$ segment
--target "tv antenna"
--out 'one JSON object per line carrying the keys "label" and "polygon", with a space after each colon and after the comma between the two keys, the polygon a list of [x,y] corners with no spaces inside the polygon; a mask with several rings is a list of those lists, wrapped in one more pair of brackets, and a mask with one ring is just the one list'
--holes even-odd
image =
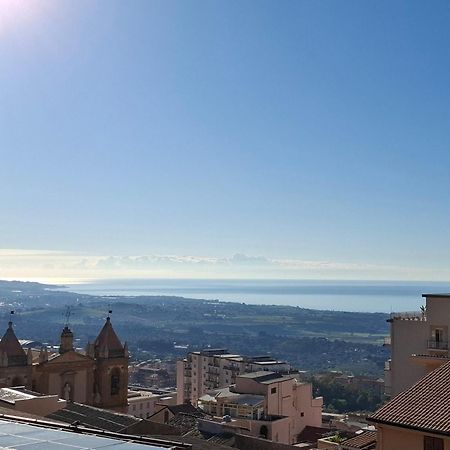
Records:
{"label": "tv antenna", "polygon": [[65,319],[65,326],[68,327],[69,327],[70,323],[70,318],[72,314],[72,310],[71,306],[68,305],[66,308],[65,315],[64,313]]}

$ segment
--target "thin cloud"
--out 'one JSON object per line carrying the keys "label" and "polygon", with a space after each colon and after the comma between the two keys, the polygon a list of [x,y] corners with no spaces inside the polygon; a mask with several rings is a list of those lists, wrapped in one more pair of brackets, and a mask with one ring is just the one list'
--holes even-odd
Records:
{"label": "thin cloud", "polygon": [[80,280],[104,278],[253,278],[332,279],[431,280],[450,280],[450,267],[435,268],[414,267],[326,260],[305,260],[298,258],[271,258],[237,253],[229,257],[219,257],[188,255],[156,255],[158,254],[120,256],[116,255],[93,255],[45,250],[2,249],[0,253],[0,279],[28,279],[49,281],[54,280]]}

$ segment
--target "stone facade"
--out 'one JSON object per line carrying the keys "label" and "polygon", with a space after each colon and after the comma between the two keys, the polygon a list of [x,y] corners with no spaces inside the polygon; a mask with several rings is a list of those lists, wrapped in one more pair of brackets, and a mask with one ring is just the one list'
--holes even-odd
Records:
{"label": "stone facade", "polygon": [[40,352],[38,360],[33,363],[31,349],[26,354],[21,346],[13,330],[12,322],[9,322],[8,328],[0,343],[0,387],[24,386],[42,394],[56,395],[66,400],[126,412],[127,408],[128,368],[128,352],[126,342],[123,346],[113,329],[109,316],[94,343],[88,343],[85,354],[75,351],[73,344],[73,334],[68,326],[64,327],[61,336],[61,343],[58,354],[50,354],[45,347]]}

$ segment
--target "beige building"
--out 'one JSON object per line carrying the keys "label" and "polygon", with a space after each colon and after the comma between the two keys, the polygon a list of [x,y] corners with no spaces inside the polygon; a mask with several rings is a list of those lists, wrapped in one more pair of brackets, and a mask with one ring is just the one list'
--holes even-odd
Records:
{"label": "beige building", "polygon": [[390,318],[391,330],[390,342],[391,348],[391,359],[386,362],[385,369],[385,392],[387,396],[394,396],[408,388],[432,370],[438,367],[450,359],[448,346],[450,322],[450,294],[423,294],[426,304],[422,311],[409,313],[393,313]]}
{"label": "beige building", "polygon": [[[224,420],[226,428],[231,428],[238,432],[264,438],[281,443],[290,444],[298,442],[298,436],[306,426],[321,427],[323,398],[313,398],[311,384],[298,382],[294,376],[265,371],[261,371],[237,376],[235,385],[210,392],[199,399],[198,406],[205,412]],[[203,422],[203,426],[208,426],[208,422]]]}
{"label": "beige building", "polygon": [[186,358],[177,362],[177,404],[189,402],[195,405],[199,397],[203,395],[209,390],[228,386],[236,382],[236,377],[241,374],[259,371],[268,371],[284,373],[289,373],[291,367],[286,361],[279,361],[267,356],[255,357],[248,357],[235,354],[229,353],[227,349],[206,349],[199,352],[189,352]]}
{"label": "beige building", "polygon": [[26,354],[21,346],[14,332],[12,322],[10,322],[6,331],[0,342],[0,388],[5,387],[23,386],[34,391],[44,394],[55,395],[63,399],[100,407],[126,411],[127,407],[128,375],[128,353],[127,346],[122,344],[116,334],[108,317],[94,343],[89,343],[85,353],[77,352],[73,345],[73,334],[68,326],[64,327],[61,336],[61,344],[57,353],[49,353],[46,348],[42,348],[37,359],[33,359],[32,350],[28,349]]}
{"label": "beige building", "polygon": [[405,391],[401,393],[387,403],[374,414],[367,419],[377,426],[377,450],[450,450],[450,414],[449,410],[450,400],[450,361],[434,370]]}
{"label": "beige building", "polygon": [[39,416],[45,416],[60,410],[66,407],[67,402],[61,399],[56,395],[47,395],[27,390],[23,387],[17,387],[13,388],[0,388],[0,406],[6,408]]}
{"label": "beige building", "polygon": [[165,406],[176,404],[176,392],[153,392],[149,390],[130,389],[128,392],[128,408],[127,413],[139,418],[148,418]]}

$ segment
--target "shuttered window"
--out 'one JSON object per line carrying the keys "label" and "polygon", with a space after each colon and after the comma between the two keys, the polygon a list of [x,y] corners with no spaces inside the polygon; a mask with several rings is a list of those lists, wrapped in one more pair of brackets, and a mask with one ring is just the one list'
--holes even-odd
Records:
{"label": "shuttered window", "polygon": [[424,450],[444,450],[444,444],[443,439],[429,436],[424,436]]}

